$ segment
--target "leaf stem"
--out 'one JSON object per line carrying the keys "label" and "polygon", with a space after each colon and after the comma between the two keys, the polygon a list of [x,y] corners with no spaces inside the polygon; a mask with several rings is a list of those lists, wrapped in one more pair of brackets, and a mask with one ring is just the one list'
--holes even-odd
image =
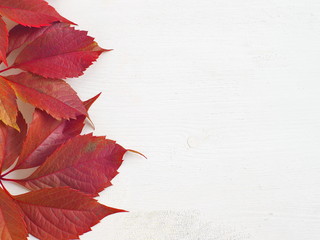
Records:
{"label": "leaf stem", "polygon": [[8,67],[2,70],[0,70],[0,73],[7,71],[15,67],[13,66],[9,66],[11,67]]}
{"label": "leaf stem", "polygon": [[11,173],[15,170],[15,167],[6,173],[0,176],[0,179],[4,179],[2,178],[4,177]]}
{"label": "leaf stem", "polygon": [[2,180],[7,181],[13,182],[17,182],[21,180],[19,179],[11,179],[3,178],[2,176]]}
{"label": "leaf stem", "polygon": [[128,151],[139,155],[145,158],[146,159],[148,159],[145,155],[135,150],[129,149],[125,149]]}

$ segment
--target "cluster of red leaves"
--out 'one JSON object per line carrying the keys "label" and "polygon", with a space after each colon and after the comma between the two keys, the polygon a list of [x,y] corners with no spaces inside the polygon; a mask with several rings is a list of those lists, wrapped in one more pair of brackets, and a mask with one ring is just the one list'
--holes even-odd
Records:
{"label": "cluster of red leaves", "polygon": [[[44,0],[0,0],[0,60],[8,66],[0,72],[16,68],[23,71],[17,75],[0,76],[0,181],[0,240],[26,240],[29,233],[42,240],[59,240],[78,239],[80,235],[88,231],[104,217],[123,210],[111,208],[98,203],[93,197],[111,184],[111,180],[117,175],[117,171],[127,150],[114,142],[103,137],[96,137],[91,134],[81,135],[85,120],[88,116],[88,110],[98,96],[84,102],[80,100],[75,91],[62,79],[80,76],[105,50],[99,47],[92,37],[87,36],[87,32],[76,30],[69,25],[74,24],[60,15]],[[32,121],[28,127],[17,105],[17,95],[22,100],[36,107]],[[30,190],[27,194],[12,196],[1,181],[12,181]],[[16,170],[33,168],[38,167],[29,177],[22,179],[8,179],[7,175]],[[7,17],[19,24],[8,32],[6,25],[1,16]],[[12,64],[8,65],[7,57],[15,50],[23,48]]]}

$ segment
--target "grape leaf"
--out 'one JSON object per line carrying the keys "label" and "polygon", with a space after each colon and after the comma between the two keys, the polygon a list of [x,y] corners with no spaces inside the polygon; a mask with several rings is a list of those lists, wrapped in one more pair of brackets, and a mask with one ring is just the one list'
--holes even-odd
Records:
{"label": "grape leaf", "polygon": [[31,176],[18,182],[20,184],[32,190],[36,190],[49,187],[68,186],[88,194],[96,196],[101,191],[105,188],[111,185],[111,180],[118,174],[117,169],[121,166],[123,155],[125,154],[126,150],[113,141],[105,139],[104,137],[95,137],[90,134],[89,135],[79,136],[73,138],[59,148],[50,156],[46,160]]}
{"label": "grape leaf", "polygon": [[16,124],[16,119],[18,111],[17,107],[16,96],[13,89],[12,89],[8,83],[4,78],[0,76],[0,119],[3,123],[16,129],[19,130],[19,127],[17,123]]}
{"label": "grape leaf", "polygon": [[[46,159],[50,155],[59,147],[69,139],[75,136],[80,134],[84,126],[85,115],[79,115],[76,119],[68,120],[59,120],[55,119],[46,113],[38,109],[36,109],[33,115],[33,119],[30,125],[28,133],[21,153],[15,168],[18,169],[24,169],[29,168],[36,167],[42,164]],[[84,102],[84,105],[88,111],[94,101],[98,98],[100,94]]]}
{"label": "grape leaf", "polygon": [[51,27],[43,27],[39,28],[33,27],[26,27],[22,25],[16,25],[16,26],[12,28],[9,32],[9,41],[8,45],[7,56],[13,51],[17,49],[26,44],[28,44],[35,40],[37,38],[50,28]]}
{"label": "grape leaf", "polygon": [[17,110],[16,99],[16,95],[24,101],[29,103],[40,109],[44,110],[53,117],[57,119],[74,119],[78,116],[86,113],[85,107],[76,94],[68,84],[61,80],[68,77],[77,77],[83,74],[83,71],[87,68],[98,58],[100,54],[106,50],[99,47],[92,37],[87,36],[87,32],[76,30],[65,23],[56,23],[40,28],[32,28],[19,25],[13,28],[9,34],[9,46],[7,52],[7,56],[14,50],[21,47],[24,47],[16,59],[14,64],[3,70],[1,72],[14,68],[20,68],[26,71],[17,75],[4,76],[0,77],[0,85],[3,85],[1,90],[0,103],[0,120],[6,124],[14,128],[19,129],[16,123]]}
{"label": "grape leaf", "polygon": [[18,119],[17,123],[19,127],[20,131],[20,132],[2,123],[0,123],[0,172],[9,168],[16,160],[20,153],[22,148],[22,144],[25,138],[27,130],[27,125],[24,119],[21,114],[22,113],[18,113]]}
{"label": "grape leaf", "polygon": [[69,188],[49,188],[31,192],[21,195],[15,196],[14,199],[21,208],[24,214],[24,219],[26,223],[28,232],[39,239],[52,240],[57,240],[78,239],[80,235],[91,230],[92,226],[97,224],[101,219],[109,215],[124,211],[119,209],[110,208],[100,204],[95,200],[84,194]]}
{"label": "grape leaf", "polygon": [[[75,30],[70,24],[74,24],[63,17],[44,0],[0,0],[0,61],[8,67],[0,70],[0,74],[14,68],[22,70],[18,75],[0,75],[0,240],[27,240],[28,233],[40,239],[53,240],[66,240],[77,239],[106,216],[125,211],[102,205],[94,199],[102,190],[111,185],[111,180],[118,174],[118,170],[122,163],[124,154],[129,151],[115,142],[104,137],[96,137],[91,134],[80,135],[90,108],[100,94],[84,102],[80,100],[76,93],[63,79],[80,76],[104,52],[108,50],[102,48],[84,31]],[[18,108],[17,97],[35,107],[32,121],[28,126]],[[30,192],[20,195],[12,196],[2,181],[15,182],[27,188]],[[8,175],[17,170],[25,169],[39,167],[30,176],[23,179],[8,179]],[[3,17],[6,17],[18,23],[9,33]],[[12,64],[8,65],[7,58],[13,51],[20,49]]]}
{"label": "grape leaf", "polygon": [[29,168],[36,167],[42,164],[48,156],[52,154],[59,146],[72,137],[80,134],[84,125],[85,116],[80,116],[76,119],[72,120],[57,120],[52,117],[46,113],[38,109],[36,109],[33,116],[33,120],[29,128],[28,134],[26,138],[25,143],[18,161],[16,169],[24,169]]}
{"label": "grape leaf", "polygon": [[[90,227],[96,224],[103,218],[111,214],[124,211],[102,205],[92,198],[105,188],[111,185],[111,181],[118,173],[118,169],[123,162],[122,158],[127,151],[115,142],[104,137],[96,137],[91,134],[80,135],[86,115],[82,115],[73,120],[56,120],[40,109],[36,109],[26,137],[26,125],[20,113],[18,113],[19,119],[20,132],[3,124],[3,132],[0,136],[0,141],[7,143],[3,148],[9,149],[9,154],[2,154],[0,158],[6,167],[18,156],[17,164],[4,174],[0,174],[0,182],[8,180],[26,187],[32,191],[25,194],[14,196],[0,193],[0,221],[2,201],[6,202],[10,199],[10,204],[14,205],[13,199],[22,211],[24,222],[29,233],[40,239],[57,240],[78,239],[79,235],[91,230]],[[22,179],[6,179],[7,175],[15,170],[35,166],[39,166],[30,177]],[[98,96],[84,102],[84,106],[88,109]],[[18,239],[23,239],[24,225],[19,227],[17,222],[16,227],[22,228]],[[2,225],[13,223],[8,220],[3,220],[0,224],[0,231]],[[9,214],[15,214],[13,207],[8,207]],[[20,146],[13,146],[15,142]],[[0,147],[0,154],[4,152]]]}
{"label": "grape leaf", "polygon": [[8,31],[6,26],[1,16],[5,16],[15,22],[25,26],[34,27],[48,26],[55,22],[64,22],[70,24],[74,24],[74,23],[61,16],[58,12],[45,1],[43,0],[1,0],[0,3],[0,61],[4,61],[7,66],[6,53],[8,46]]}
{"label": "grape leaf", "polygon": [[6,194],[4,190],[0,188],[0,230],[1,240],[26,240],[27,238],[27,232],[24,220],[23,219],[23,214],[20,208],[16,204],[10,196]]}
{"label": "grape leaf", "polygon": [[52,7],[45,1],[41,0],[0,0],[0,14],[22,25],[29,26],[37,27],[49,25],[54,22],[59,21],[74,24],[68,20],[64,18]]}
{"label": "grape leaf", "polygon": [[[30,35],[27,36],[25,32],[18,38],[17,34],[10,35],[10,43],[11,41],[11,36],[15,37],[13,41],[18,43],[20,38],[25,38],[29,43],[17,57],[15,62],[12,67],[21,69],[32,72],[45,77],[54,78],[59,78],[63,79],[81,76],[86,69],[106,50],[99,47],[92,37],[87,36],[87,32],[76,30],[72,27],[63,23],[57,23],[47,27],[45,31],[30,29]],[[16,48],[11,46],[9,50]],[[10,44],[10,46],[15,44]]]}
{"label": "grape leaf", "polygon": [[79,98],[76,93],[65,81],[56,79],[50,79],[24,72],[17,75],[12,75],[4,77],[14,90],[16,94],[24,101],[29,103],[43,110],[44,110],[57,119],[74,119],[80,115],[87,115],[87,112],[82,102]]}

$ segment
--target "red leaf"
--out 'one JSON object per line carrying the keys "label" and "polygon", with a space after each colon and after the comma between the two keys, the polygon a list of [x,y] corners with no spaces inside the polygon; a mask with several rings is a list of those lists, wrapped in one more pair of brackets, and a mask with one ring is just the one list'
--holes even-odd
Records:
{"label": "red leaf", "polygon": [[[103,137],[95,137],[91,134],[80,136],[85,120],[88,116],[87,112],[100,94],[84,102],[80,100],[76,93],[63,79],[70,77],[78,77],[106,50],[99,47],[92,37],[87,36],[87,32],[76,30],[70,26],[71,22],[61,16],[45,0],[0,0],[0,62],[7,64],[7,58],[13,50],[20,48],[20,53],[12,65],[0,71],[1,73],[14,68],[19,68],[25,71],[19,74],[4,77],[0,76],[0,240],[27,240],[28,232],[41,240],[65,240],[78,239],[80,235],[88,231],[104,217],[124,210],[105,207],[92,198],[105,188],[111,185],[111,181],[118,173],[118,169],[123,161],[123,157],[127,150],[114,142]],[[24,101],[36,107],[32,121],[27,132],[27,125],[17,106],[17,96]],[[29,188],[31,192],[13,197],[4,186],[3,181],[15,182]],[[28,178],[18,180],[5,177],[16,170],[29,168],[38,167]],[[6,17],[20,24],[12,29],[9,34],[2,16]]]}
{"label": "red leaf", "polygon": [[15,93],[14,91],[3,77],[0,76],[0,120],[7,125],[19,130],[19,127],[16,122],[17,112],[18,114],[16,99]]}
{"label": "red leaf", "polygon": [[19,97],[23,100],[47,112],[55,118],[58,119],[74,119],[80,115],[87,115],[86,109],[74,90],[63,80],[51,79],[47,79],[40,76],[33,75],[29,73],[24,72],[16,75],[7,76],[6,79],[10,81],[9,83]]}
{"label": "red leaf", "polygon": [[9,195],[7,195],[0,187],[0,228],[1,240],[27,240],[27,236],[28,234],[26,229],[26,225],[23,219],[22,212],[21,210],[11,198]]}
{"label": "red leaf", "polygon": [[30,125],[27,137],[26,137],[21,154],[17,163],[15,169],[22,169],[36,167],[42,164],[48,156],[49,156],[61,145],[69,139],[75,136],[80,134],[83,128],[84,124],[85,116],[80,116],[73,120],[57,120],[53,118],[49,115],[42,111],[37,108],[34,113],[32,122]]}
{"label": "red leaf", "polygon": [[6,25],[1,16],[0,17],[0,62],[2,61],[7,65],[6,55],[8,47],[8,31]]}
{"label": "red leaf", "polygon": [[22,25],[29,26],[37,27],[49,25],[54,22],[59,21],[68,23],[73,24],[73,23],[66,19],[56,12],[56,10],[52,7],[45,1],[41,0],[1,0],[0,5],[0,14],[7,17],[12,20]]}
{"label": "red leaf", "polygon": [[47,30],[42,32],[35,38],[34,31],[31,38],[35,39],[24,48],[17,58],[13,66],[14,68],[18,68],[35,73],[42,76],[52,78],[63,78],[61,79],[80,76],[105,50],[99,47],[92,37],[87,36],[87,32],[76,30],[74,28],[62,23],[52,25]]}
{"label": "red leaf", "polygon": [[16,26],[12,28],[9,32],[9,44],[7,54],[8,55],[14,50],[19,48],[25,44],[29,44],[30,43],[40,36],[51,27],[43,27],[39,28],[33,27],[26,27],[22,25],[16,25]]}
{"label": "red leaf", "polygon": [[111,214],[124,211],[118,209],[110,208],[100,204],[95,200],[80,192],[67,188],[49,188],[31,192],[14,197],[16,201],[24,213],[28,231],[37,238],[45,240],[57,240],[78,239],[80,235],[91,230],[91,227],[99,222],[103,218]]}
{"label": "red leaf", "polygon": [[20,132],[2,123],[0,123],[0,173],[8,168],[15,162],[21,151],[23,141],[26,135],[27,129],[27,125],[24,119],[21,114],[22,113],[19,113],[17,119],[17,123],[20,129]]}
{"label": "red leaf", "polygon": [[31,176],[18,182],[20,184],[32,190],[43,189],[41,188],[52,187],[68,186],[88,194],[96,195],[105,188],[111,185],[111,180],[118,174],[117,170],[121,165],[123,156],[127,150],[110,140],[107,140],[103,137],[95,137],[91,135],[78,136],[70,140],[65,144],[54,152]]}

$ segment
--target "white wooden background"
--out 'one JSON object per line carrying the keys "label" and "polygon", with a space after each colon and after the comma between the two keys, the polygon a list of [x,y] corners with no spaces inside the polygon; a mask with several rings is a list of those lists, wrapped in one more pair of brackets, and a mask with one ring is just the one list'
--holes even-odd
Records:
{"label": "white wooden background", "polygon": [[86,30],[104,47],[115,50],[106,54],[80,78],[69,81],[79,93],[82,99],[86,99],[102,91],[103,95],[92,108],[91,115],[96,127],[95,135],[106,135],[126,147],[140,151],[148,156],[148,161],[133,154],[128,154],[117,178],[113,181],[114,186],[103,192],[99,200],[105,204],[131,211],[106,218],[89,233],[82,236],[84,240],[320,240],[320,32],[320,2],[316,0],[113,0],[70,0],[66,1],[48,0],[64,16],[79,24],[78,28]]}

